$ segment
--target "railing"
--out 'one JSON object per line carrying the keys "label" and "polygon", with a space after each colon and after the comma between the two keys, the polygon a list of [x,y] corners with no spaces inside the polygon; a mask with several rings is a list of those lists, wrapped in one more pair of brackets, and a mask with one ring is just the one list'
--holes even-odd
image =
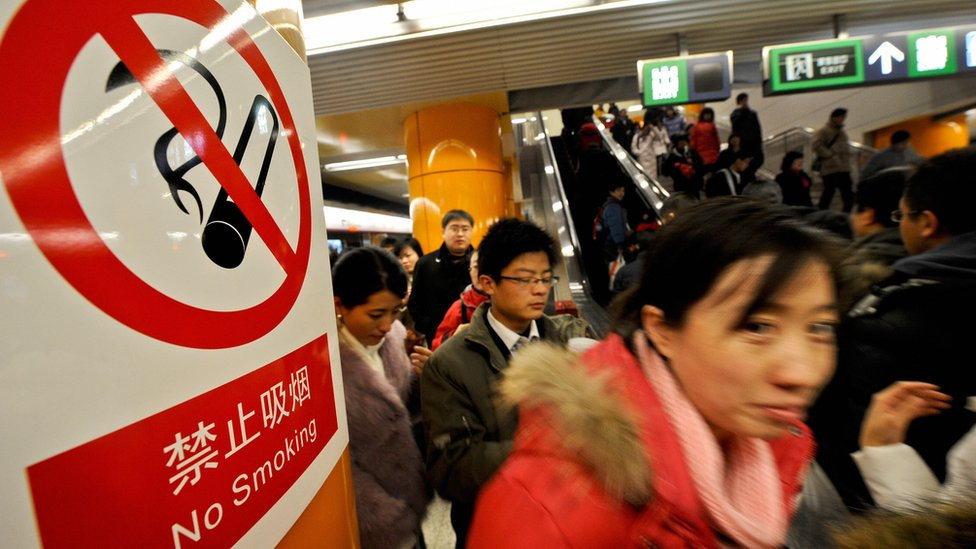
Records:
{"label": "railing", "polygon": [[[795,127],[778,133],[764,139],[764,149],[765,159],[762,172],[774,175],[778,173],[783,158],[789,151],[798,151],[803,153],[804,163],[804,169],[811,173],[811,167],[816,157],[811,148],[812,137],[815,131],[811,128]],[[859,179],[860,170],[877,150],[859,143],[851,142],[849,148],[852,159],[851,176],[855,182]]]}
{"label": "railing", "polygon": [[593,300],[581,253],[582,248],[571,218],[569,205],[556,161],[549,134],[541,111],[528,116],[525,122],[513,126],[516,142],[518,146],[519,171],[521,181],[523,214],[550,232],[559,247],[563,260],[553,268],[560,279],[554,290],[555,299],[572,298],[581,315],[601,338],[609,328],[609,319],[606,311]]}

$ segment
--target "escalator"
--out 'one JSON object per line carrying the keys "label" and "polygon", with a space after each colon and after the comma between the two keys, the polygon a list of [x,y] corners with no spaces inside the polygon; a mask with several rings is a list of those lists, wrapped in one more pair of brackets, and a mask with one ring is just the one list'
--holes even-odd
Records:
{"label": "escalator", "polygon": [[[562,261],[553,268],[560,279],[553,291],[555,301],[572,300],[582,317],[591,325],[600,338],[609,331],[610,321],[604,303],[597,301],[600,291],[594,287],[587,272],[584,255],[589,236],[579,234],[571,210],[571,202],[561,175],[560,165],[566,162],[565,158],[557,159],[557,153],[547,131],[542,113],[531,113],[524,123],[513,126],[517,145],[517,154],[521,196],[515,196],[521,204],[524,217],[547,229],[556,241]],[[570,185],[569,192],[576,189]],[[561,147],[557,140],[554,146]]]}
{"label": "escalator", "polygon": [[[575,121],[592,124],[601,138],[581,149],[576,133],[564,130],[561,135],[550,135],[544,114],[537,112],[524,115],[524,122],[514,125],[521,193],[516,196],[525,217],[548,229],[558,244],[563,260],[555,269],[560,281],[553,290],[556,303],[566,300],[574,302],[581,317],[587,320],[601,337],[609,330],[610,322],[607,307],[610,297],[606,265],[601,247],[592,241],[593,220],[606,198],[610,182],[623,182],[627,190],[623,201],[631,228],[660,219],[660,210],[669,192],[643,169],[630,154],[614,140],[609,130],[590,113]],[[791,150],[802,150],[808,166],[813,156],[810,147],[812,129],[795,128],[765,139],[766,163],[759,177],[773,179],[784,154]],[[851,151],[855,161],[853,176],[856,181],[857,170],[874,151],[862,145],[852,144]],[[580,127],[574,124],[565,127]]]}
{"label": "escalator", "polygon": [[623,182],[627,190],[623,201],[631,228],[658,221],[660,208],[668,193],[659,183],[647,175],[622,147],[611,138],[609,131],[597,120],[593,121],[601,137],[599,146],[582,151],[575,147],[575,139],[569,131],[555,137],[549,134],[544,113],[536,112],[524,116],[525,121],[514,126],[519,166],[522,213],[529,219],[548,229],[558,243],[563,260],[556,270],[561,280],[554,290],[556,300],[572,299],[581,314],[602,336],[609,329],[609,318],[606,308],[611,298],[606,264],[601,246],[592,240],[593,220],[607,196],[607,186],[612,182]]}

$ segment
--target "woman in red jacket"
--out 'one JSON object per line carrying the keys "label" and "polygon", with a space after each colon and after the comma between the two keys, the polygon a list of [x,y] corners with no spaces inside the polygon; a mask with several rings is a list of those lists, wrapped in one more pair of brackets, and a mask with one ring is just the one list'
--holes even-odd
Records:
{"label": "woman in red jacket", "polygon": [[714,170],[714,166],[718,160],[720,149],[720,139],[714,121],[714,113],[713,109],[706,107],[700,113],[698,122],[692,127],[689,133],[691,147],[701,156],[705,172],[710,172]]}
{"label": "woman in red jacket", "polygon": [[837,322],[835,244],[771,205],[731,197],[708,200],[689,209],[657,234],[641,284],[627,295],[618,312],[614,333],[582,355],[544,345],[530,346],[513,359],[501,389],[507,401],[519,405],[520,422],[511,457],[480,494],[468,547],[777,547],[783,545],[814,444],[803,419],[806,409],[833,371],[835,358],[834,326]]}

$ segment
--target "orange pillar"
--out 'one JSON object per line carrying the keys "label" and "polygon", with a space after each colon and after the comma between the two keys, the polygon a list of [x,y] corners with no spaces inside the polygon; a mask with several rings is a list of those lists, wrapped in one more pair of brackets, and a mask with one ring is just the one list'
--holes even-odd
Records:
{"label": "orange pillar", "polygon": [[931,116],[923,116],[903,121],[884,128],[877,129],[874,133],[874,146],[880,150],[889,146],[891,135],[899,129],[907,130],[911,135],[910,144],[914,150],[924,157],[931,157],[955,148],[966,147],[969,143],[969,135],[965,114],[960,114],[934,122]]}
{"label": "orange pillar", "polygon": [[487,228],[496,220],[505,216],[508,179],[502,156],[499,114],[493,109],[479,104],[449,104],[424,109],[410,115],[405,121],[405,143],[408,167],[410,206],[414,237],[420,242],[425,252],[435,251],[442,243],[441,217],[450,209],[461,209],[470,213],[475,221],[472,242],[476,247]]}

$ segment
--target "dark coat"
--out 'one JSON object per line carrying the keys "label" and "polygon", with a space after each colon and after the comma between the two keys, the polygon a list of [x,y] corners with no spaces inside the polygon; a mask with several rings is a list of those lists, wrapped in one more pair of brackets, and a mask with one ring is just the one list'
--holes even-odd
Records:
{"label": "dark coat", "polygon": [[810,195],[810,188],[812,184],[812,177],[804,171],[797,173],[790,171],[783,171],[776,176],[775,180],[779,185],[781,189],[783,197],[783,204],[794,206],[801,206],[812,207],[813,205]]}
{"label": "dark coat", "polygon": [[897,227],[891,227],[859,238],[850,244],[846,250],[847,256],[840,264],[841,288],[840,302],[842,311],[846,311],[869,292],[872,286],[890,276],[893,272],[892,264],[908,255]]}
{"label": "dark coat", "polygon": [[470,282],[469,269],[470,256],[473,250],[471,246],[462,258],[453,256],[444,243],[437,251],[424,255],[415,265],[412,288],[408,302],[408,308],[415,322],[415,329],[426,336],[428,342],[432,342],[436,334],[436,329],[444,317],[446,311]]}
{"label": "dark coat", "polygon": [[748,153],[754,155],[762,151],[762,132],[757,112],[747,107],[742,108],[736,108],[730,115],[730,120],[732,127],[732,131],[740,135],[742,149]]}
{"label": "dark coat", "polygon": [[633,261],[627,263],[618,270],[614,278],[612,290],[615,295],[631,288],[639,284],[641,276],[643,272],[643,267],[646,257],[646,253],[642,253]]}
{"label": "dark coat", "polygon": [[709,198],[721,196],[736,195],[740,195],[744,186],[742,180],[741,173],[737,179],[732,168],[723,168],[713,174],[705,184],[705,196]]}
{"label": "dark coat", "polygon": [[358,353],[340,339],[339,345],[349,436],[349,444],[359,529],[363,548],[397,548],[418,531],[429,499],[421,455],[412,434],[409,414],[404,404],[410,392],[414,375],[404,347],[406,329],[397,320],[386,337],[380,351],[385,371],[385,379],[372,369]]}
{"label": "dark coat", "polygon": [[703,163],[701,157],[694,149],[689,148],[684,155],[678,149],[674,149],[666,158],[662,169],[662,173],[672,178],[674,185],[674,190],[678,192],[687,192],[697,197],[702,189]]}
{"label": "dark coat", "polygon": [[[427,471],[432,485],[442,497],[452,502],[452,521],[461,547],[479,489],[497,470],[510,452],[517,423],[515,411],[503,411],[498,408],[496,386],[508,364],[508,352],[502,350],[494,340],[486,316],[491,303],[483,303],[475,312],[467,329],[444,342],[428,360],[421,377],[421,404],[423,420],[428,431]],[[542,339],[563,345],[571,338],[586,336],[587,327],[585,321],[566,315],[540,317],[536,322]]]}
{"label": "dark coat", "polygon": [[953,397],[952,408],[936,415],[915,420],[907,432],[906,443],[915,449],[941,481],[946,477],[946,453],[973,425],[976,414],[965,409],[967,398],[976,394],[976,372],[971,349],[976,308],[976,231],[960,235],[935,249],[895,262],[893,274],[879,284],[846,315],[840,332],[838,369],[835,377],[811,412],[811,423],[820,444],[818,459],[849,505],[856,506],[870,500],[859,474],[848,454],[857,448],[858,431],[872,395],[898,380],[910,380],[934,383]]}

